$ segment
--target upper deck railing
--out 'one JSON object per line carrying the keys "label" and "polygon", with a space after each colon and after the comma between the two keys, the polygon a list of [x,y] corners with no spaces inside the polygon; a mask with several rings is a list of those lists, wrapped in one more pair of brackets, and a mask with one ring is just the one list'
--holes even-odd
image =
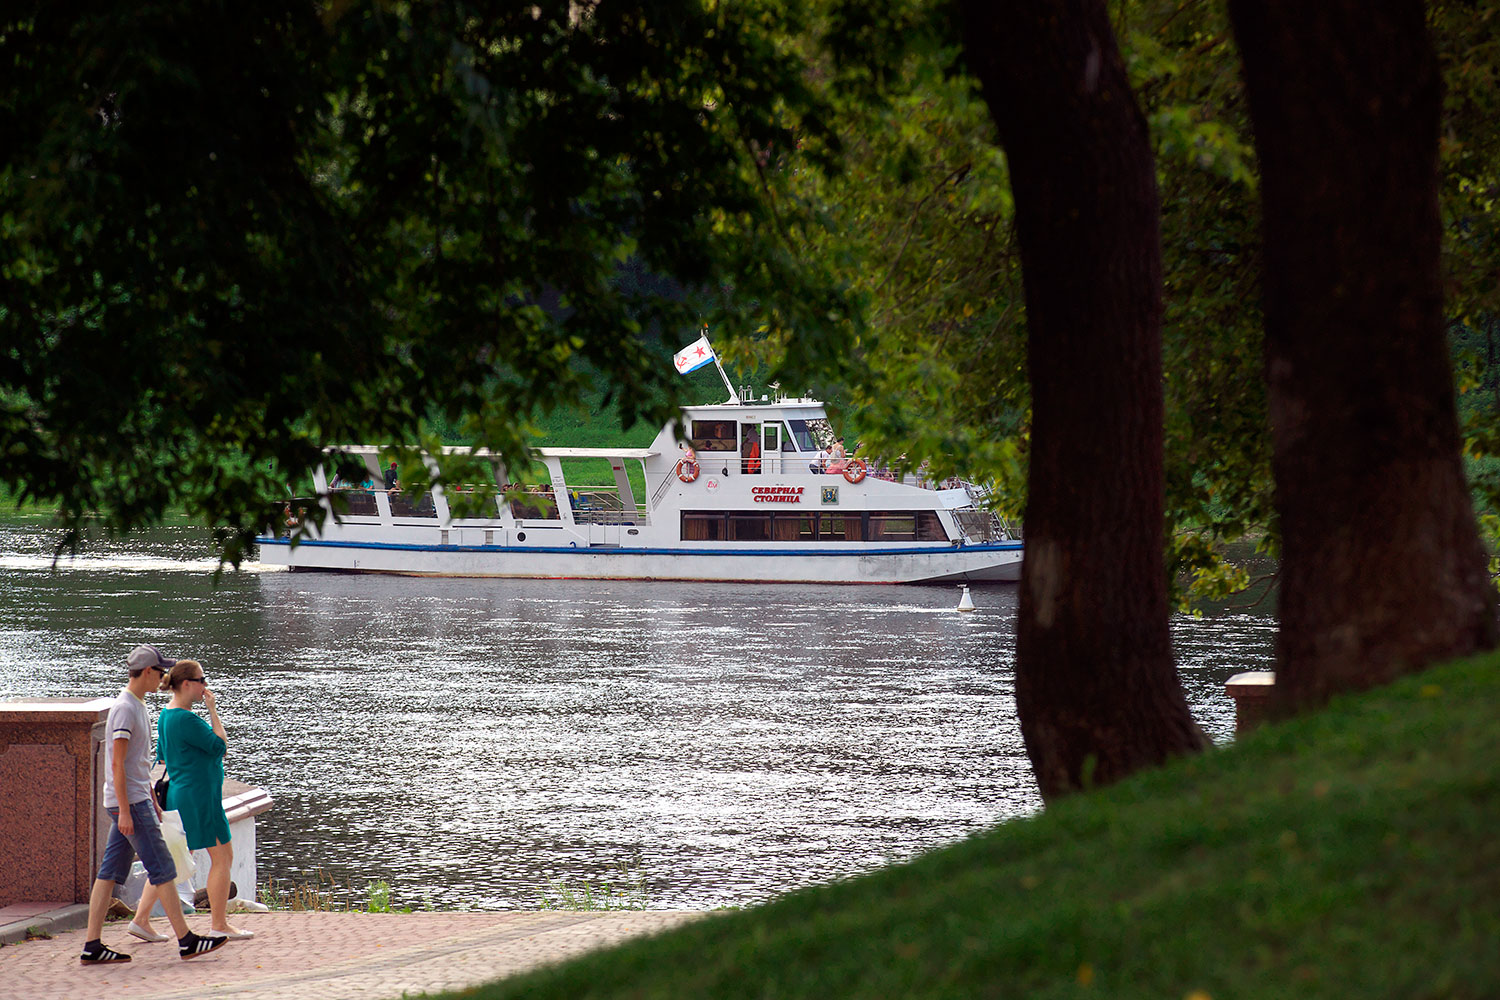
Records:
{"label": "upper deck railing", "polygon": [[605,525],[646,525],[651,523],[649,509],[643,504],[626,505],[619,495],[618,489],[614,487],[580,487],[570,491],[569,497],[575,523]]}

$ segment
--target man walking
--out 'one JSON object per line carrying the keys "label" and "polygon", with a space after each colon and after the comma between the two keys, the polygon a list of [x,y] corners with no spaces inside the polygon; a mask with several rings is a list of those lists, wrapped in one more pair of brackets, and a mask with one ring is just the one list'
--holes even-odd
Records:
{"label": "man walking", "polygon": [[[155,646],[140,645],[128,655],[129,682],[107,714],[105,750],[104,805],[113,820],[101,865],[91,891],[87,940],[79,960],[84,964],[100,964],[131,961],[131,956],[104,946],[100,938],[115,884],[127,878],[133,858],[139,854],[151,885],[166,885],[176,880],[175,866],[161,833],[159,822],[160,811],[151,789],[149,720],[144,701],[145,694],[159,688],[164,673],[176,663],[163,657]],[[176,891],[160,892],[161,903],[178,940],[180,958],[187,959],[206,954],[226,944],[226,938],[200,936],[188,929]]]}

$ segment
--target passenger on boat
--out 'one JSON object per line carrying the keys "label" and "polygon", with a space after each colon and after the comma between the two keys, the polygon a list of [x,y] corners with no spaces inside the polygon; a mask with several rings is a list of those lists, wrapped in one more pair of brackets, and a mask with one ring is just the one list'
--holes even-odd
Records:
{"label": "passenger on boat", "polygon": [[396,460],[392,460],[389,466],[384,472],[384,487],[389,492],[394,492],[399,490],[399,480]]}
{"label": "passenger on boat", "polygon": [[836,440],[829,453],[829,459],[825,464],[825,471],[829,474],[842,474],[847,463],[846,453],[844,446],[844,438],[840,437]]}
{"label": "passenger on boat", "polygon": [[747,435],[742,450],[743,459],[742,464],[742,474],[759,474],[761,470],[760,447],[758,439],[754,436]]}
{"label": "passenger on boat", "polygon": [[679,442],[678,446],[682,453],[682,457],[676,464],[674,470],[678,479],[684,483],[690,483],[696,481],[700,473],[700,469],[694,448],[689,444],[685,445]]}

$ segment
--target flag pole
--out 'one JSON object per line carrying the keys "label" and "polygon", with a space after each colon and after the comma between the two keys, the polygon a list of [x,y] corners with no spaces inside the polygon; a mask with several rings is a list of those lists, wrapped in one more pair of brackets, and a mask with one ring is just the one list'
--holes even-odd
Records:
{"label": "flag pole", "polygon": [[[709,342],[710,351],[715,365],[719,372],[729,393],[729,397],[725,404],[735,404],[740,402],[738,394],[724,370],[717,354],[712,348],[711,342]],[[708,332],[706,324],[702,335],[704,340],[708,343]]]}

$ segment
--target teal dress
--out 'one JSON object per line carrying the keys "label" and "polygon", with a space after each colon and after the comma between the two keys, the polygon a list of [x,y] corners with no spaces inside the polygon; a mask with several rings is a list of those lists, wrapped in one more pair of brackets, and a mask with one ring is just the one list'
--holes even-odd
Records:
{"label": "teal dress", "polygon": [[189,849],[196,850],[231,841],[230,833],[222,802],[224,774],[223,763],[226,744],[201,717],[188,709],[168,708],[161,711],[158,723],[158,752],[165,763],[170,780],[165,809],[180,811],[186,832]]}

